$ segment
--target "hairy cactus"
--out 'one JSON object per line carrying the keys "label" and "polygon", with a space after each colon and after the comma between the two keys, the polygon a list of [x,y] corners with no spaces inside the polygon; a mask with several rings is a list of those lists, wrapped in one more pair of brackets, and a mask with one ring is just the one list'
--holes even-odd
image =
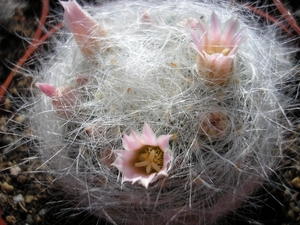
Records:
{"label": "hairy cactus", "polygon": [[43,93],[37,97],[32,112],[32,124],[35,128],[39,153],[47,169],[70,198],[75,198],[79,206],[114,224],[212,224],[227,213],[235,210],[265,182],[278,164],[287,141],[287,134],[294,129],[294,123],[288,116],[287,110],[295,104],[289,94],[293,88],[285,89],[284,82],[293,78],[295,72],[292,63],[285,57],[292,52],[276,39],[275,26],[260,27],[255,17],[236,4],[222,4],[205,1],[122,1],[96,6],[87,6],[82,9],[75,1],[63,2],[65,27],[53,40],[55,52],[47,56],[47,60],[41,60],[41,69],[36,75],[38,89]]}

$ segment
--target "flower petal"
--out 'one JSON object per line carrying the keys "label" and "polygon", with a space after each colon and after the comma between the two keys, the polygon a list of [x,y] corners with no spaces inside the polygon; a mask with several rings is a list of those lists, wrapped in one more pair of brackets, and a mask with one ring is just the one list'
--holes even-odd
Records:
{"label": "flower petal", "polygon": [[172,136],[173,135],[162,135],[157,138],[157,143],[161,150],[165,152],[168,148],[169,141]]}
{"label": "flower petal", "polygon": [[240,27],[238,20],[236,19],[238,18],[232,17],[226,21],[223,28],[222,35],[223,40],[227,41],[231,39],[239,30],[239,26]]}
{"label": "flower petal", "polygon": [[135,135],[133,134],[135,133],[131,133],[128,137],[126,134],[123,137],[123,146],[125,150],[132,151],[140,149],[143,146],[139,139],[137,139]]}
{"label": "flower petal", "polygon": [[45,83],[36,83],[35,86],[46,95],[49,97],[52,97],[50,98],[54,97],[56,88],[53,85]]}
{"label": "flower petal", "polygon": [[58,115],[63,118],[69,118],[75,114],[75,107],[74,107],[80,100],[80,96],[76,89],[70,86],[61,86],[56,89],[53,97],[52,98],[52,103]]}
{"label": "flower petal", "polygon": [[95,54],[95,51],[99,50],[99,42],[96,38],[103,36],[107,36],[104,30],[88,13],[84,11],[81,7],[76,1],[72,1],[64,2],[60,1],[61,4],[65,10],[64,15],[64,20],[67,26],[74,35],[77,43],[81,47],[82,53],[86,56],[91,56]]}
{"label": "flower petal", "polygon": [[218,17],[214,11],[211,15],[211,24],[209,32],[210,36],[214,42],[219,42],[221,35],[221,31],[222,31],[221,27],[221,23]]}
{"label": "flower petal", "polygon": [[[190,30],[192,37],[193,41],[197,51],[198,51],[198,49],[198,48],[202,48],[202,45],[200,43],[201,39],[200,41],[199,33],[195,30]],[[200,52],[202,49],[201,50],[199,49]]]}
{"label": "flower petal", "polygon": [[156,146],[157,144],[156,136],[155,134],[150,127],[148,123],[145,123],[143,128],[142,137],[145,145]]}
{"label": "flower petal", "polygon": [[150,183],[154,182],[156,179],[156,173],[152,173],[152,174],[146,176],[140,177],[139,182],[139,183],[145,187],[147,189]]}
{"label": "flower petal", "polygon": [[123,177],[122,182],[128,181],[132,181],[136,179],[138,180],[141,174],[139,172],[137,168],[132,165],[131,166],[131,161],[134,156],[134,153],[129,151],[119,150],[115,150],[114,153],[118,156],[115,160],[111,165],[116,167],[119,171],[123,173]]}
{"label": "flower petal", "polygon": [[158,177],[164,176],[168,176],[168,171],[169,171],[171,167],[169,165],[170,163],[173,159],[172,155],[167,151],[166,153],[165,151],[164,158],[163,167],[157,174]]}

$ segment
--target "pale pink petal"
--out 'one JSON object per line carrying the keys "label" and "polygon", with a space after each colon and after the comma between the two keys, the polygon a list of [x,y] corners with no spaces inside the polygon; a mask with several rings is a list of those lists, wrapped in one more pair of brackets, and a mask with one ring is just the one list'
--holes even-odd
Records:
{"label": "pale pink petal", "polygon": [[209,34],[207,26],[203,22],[199,22],[198,29],[199,27],[199,40],[197,46],[201,46],[200,45],[204,46],[208,44],[209,40]]}
{"label": "pale pink petal", "polygon": [[79,100],[79,95],[76,89],[72,89],[74,88],[70,86],[61,86],[56,89],[54,96],[52,99],[52,103],[58,115],[63,118],[69,118],[73,116],[75,112],[74,107],[80,99]]}
{"label": "pale pink petal", "polygon": [[89,56],[94,55],[97,50],[99,50],[100,44],[97,39],[97,37],[101,37],[106,35],[106,33],[96,21],[85,11],[81,7],[76,1],[72,1],[64,2],[60,2],[63,7],[65,11],[64,16],[64,20],[67,26],[74,35],[77,43],[81,48],[84,55]]}
{"label": "pale pink petal", "polygon": [[235,45],[234,46],[230,52],[227,56],[230,57],[234,56],[236,53],[239,47],[239,45],[237,44]]}
{"label": "pale pink petal", "polygon": [[212,71],[214,71],[217,76],[219,72],[221,77],[227,74],[226,73],[230,72],[232,66],[233,58],[232,56],[223,56],[223,54],[219,53],[214,53],[216,54],[208,55],[208,60]]}
{"label": "pale pink petal", "polygon": [[202,46],[200,44],[201,42],[199,34],[196,30],[190,30],[194,44],[197,48],[200,47],[201,49]]}
{"label": "pale pink petal", "polygon": [[63,1],[60,2],[64,9],[65,10],[64,17],[65,22],[68,27],[74,34],[78,34],[82,36],[86,35],[90,35],[93,34],[93,30],[97,29],[99,25],[87,12],[83,10],[79,4],[75,1],[62,2]]}
{"label": "pale pink petal", "polygon": [[239,27],[240,27],[238,20],[236,19],[238,18],[232,17],[226,21],[223,28],[222,37],[223,39],[228,41],[229,40],[239,31]]}
{"label": "pale pink petal", "polygon": [[168,171],[170,168],[169,164],[170,164],[173,159],[173,158],[170,154],[169,152],[165,152],[164,154],[163,169],[162,167],[161,171],[158,172],[157,176],[168,176]]}
{"label": "pale pink petal", "polygon": [[156,146],[157,144],[156,136],[155,134],[150,127],[148,123],[145,123],[143,129],[142,136],[143,134],[142,138],[143,137],[144,144],[152,146]]}
{"label": "pale pink petal", "polygon": [[49,97],[52,97],[50,98],[54,97],[56,88],[53,85],[45,83],[36,83],[35,86],[46,95]]}
{"label": "pale pink petal", "polygon": [[169,143],[170,139],[173,136],[171,135],[162,135],[157,138],[157,143],[161,150],[163,150],[165,152],[168,148]]}
{"label": "pale pink petal", "polygon": [[114,153],[118,156],[115,160],[111,165],[116,167],[117,168],[124,174],[123,176],[127,178],[125,179],[132,179],[135,177],[139,176],[139,174],[135,166],[134,168],[130,163],[134,155],[133,153],[129,151],[119,150],[115,150]]}
{"label": "pale pink petal", "polygon": [[40,83],[36,83],[36,86],[45,94],[51,98],[52,98],[52,104],[54,107],[58,115],[63,118],[68,118],[72,116],[74,112],[73,109],[74,106],[78,100],[78,96],[77,92],[73,88],[68,86],[64,86],[56,88],[52,85],[50,84]]}
{"label": "pale pink petal", "polygon": [[203,51],[202,46],[197,47],[193,42],[191,45],[191,47],[195,50],[195,52],[196,50],[199,55],[203,53],[200,53]]}
{"label": "pale pink petal", "polygon": [[164,157],[164,168],[168,166],[168,164],[172,161],[173,157],[171,156],[169,152],[165,152]]}
{"label": "pale pink petal", "polygon": [[243,30],[242,28],[241,30],[231,37],[231,38],[228,43],[228,44],[232,46],[236,45],[240,45],[245,39],[242,35],[241,37],[241,34]]}
{"label": "pale pink petal", "polygon": [[135,139],[135,134],[134,136],[132,132],[131,135],[127,136],[126,133],[123,138],[123,146],[125,150],[132,151],[140,149],[143,145],[142,144],[136,137]]}
{"label": "pale pink petal", "polygon": [[132,151],[116,150],[115,149],[114,153],[121,158],[122,158],[123,161],[125,161],[133,158],[135,154],[136,153]]}
{"label": "pale pink petal", "polygon": [[189,28],[193,29],[193,30],[197,29],[199,21],[198,23],[198,20],[191,18],[187,20],[187,22],[186,26]]}
{"label": "pale pink petal", "polygon": [[201,21],[200,21],[198,25],[199,31],[199,36],[201,36],[206,33],[207,33],[208,29],[207,30],[207,25]]}
{"label": "pale pink petal", "polygon": [[221,30],[221,24],[219,19],[215,12],[214,11],[211,15],[211,24],[209,34],[210,32],[210,39],[211,37],[214,41],[218,42],[220,40],[222,28]]}
{"label": "pale pink petal", "polygon": [[142,177],[140,177],[139,183],[145,187],[147,189],[150,183],[154,182],[156,180],[155,176],[156,178],[156,173],[152,173],[152,174]]}

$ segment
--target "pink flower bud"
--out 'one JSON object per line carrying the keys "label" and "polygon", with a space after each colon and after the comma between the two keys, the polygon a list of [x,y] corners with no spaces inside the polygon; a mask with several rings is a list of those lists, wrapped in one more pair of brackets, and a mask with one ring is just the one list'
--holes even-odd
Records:
{"label": "pink flower bud", "polygon": [[230,130],[231,126],[230,121],[228,117],[225,113],[221,112],[212,112],[207,114],[205,118],[201,121],[201,133],[206,136],[209,138],[207,139],[213,140],[226,137],[226,136]]}
{"label": "pink flower bud", "polygon": [[101,44],[100,37],[106,36],[106,32],[104,30],[88,13],[83,10],[79,4],[75,1],[72,0],[67,2],[60,2],[63,7],[65,11],[64,16],[64,20],[67,26],[74,35],[75,39],[77,43],[81,49],[82,53],[87,57],[93,56],[100,50]]}
{"label": "pink flower bud", "polygon": [[60,87],[56,88],[53,85],[44,83],[36,83],[37,88],[38,88],[46,95],[52,99],[52,104],[54,107],[58,115],[63,118],[69,118],[75,113],[74,108],[76,104],[77,101],[79,100],[78,95],[76,90],[71,87],[67,86]]}
{"label": "pink flower bud", "polygon": [[46,95],[49,97],[53,97],[56,89],[53,85],[45,83],[36,83],[35,86]]}

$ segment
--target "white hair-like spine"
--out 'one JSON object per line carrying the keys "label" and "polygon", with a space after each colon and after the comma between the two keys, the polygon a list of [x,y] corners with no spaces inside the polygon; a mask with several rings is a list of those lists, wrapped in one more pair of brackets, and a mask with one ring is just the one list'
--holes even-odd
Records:
{"label": "white hair-like spine", "polygon": [[[72,87],[79,96],[67,119],[58,115],[47,96],[37,98],[32,111],[32,122],[39,142],[38,147],[40,155],[48,170],[69,195],[78,198],[78,205],[115,224],[212,224],[229,212],[234,210],[258,189],[276,167],[282,155],[282,151],[287,141],[285,135],[294,129],[294,121],[290,120],[285,110],[294,104],[293,99],[281,92],[281,84],[295,74],[292,64],[285,58],[291,52],[275,39],[275,26],[261,28],[255,19],[240,6],[214,3],[205,0],[200,2],[196,1],[164,1],[157,5],[155,1],[122,1],[98,7],[86,7],[94,19],[106,29],[108,35],[100,38],[108,48],[103,48],[91,59],[83,56],[71,33],[64,29],[57,37],[54,55],[48,56],[49,60],[41,63],[41,69],[36,76],[38,81],[50,83],[57,87],[62,86]],[[234,15],[238,16],[245,39],[237,51],[232,78],[226,86],[208,85],[198,73],[196,61],[197,54],[191,46],[191,36],[183,22],[190,17],[208,22],[212,11],[217,14],[222,23]],[[174,137],[169,145],[174,157],[168,177],[155,182],[147,189],[137,184],[121,183],[121,173],[111,165],[115,157],[113,150],[122,148],[122,137],[131,130],[140,131],[145,122],[149,123],[152,129],[157,135],[170,134]],[[203,122],[211,115],[225,115],[226,135],[211,136],[203,134]],[[88,81],[82,85],[76,85],[77,79],[82,77]],[[62,42],[59,35],[65,36]]]}

